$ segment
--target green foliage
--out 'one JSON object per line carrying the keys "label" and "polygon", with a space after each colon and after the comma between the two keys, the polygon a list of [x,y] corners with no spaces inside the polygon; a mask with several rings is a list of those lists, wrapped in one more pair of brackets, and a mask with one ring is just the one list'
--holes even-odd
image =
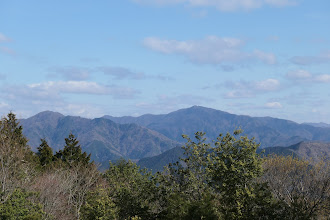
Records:
{"label": "green foliage", "polygon": [[[241,135],[241,129],[232,134],[220,134],[215,141],[208,143],[203,132],[196,132],[194,141],[187,136],[183,136],[187,141],[184,147],[185,157],[179,162],[169,165],[164,172],[153,174],[130,161],[120,160],[115,163],[110,163],[110,167],[102,176],[95,164],[90,162],[90,156],[83,152],[77,139],[72,133],[65,140],[65,147],[54,155],[46,140],[42,139],[36,155],[32,153],[13,112],[6,117],[0,120],[0,219],[89,219],[103,220],[108,219],[197,219],[309,219],[329,217],[330,203],[330,167],[328,161],[313,163],[295,158],[275,156],[261,159],[256,151],[259,146],[253,139]],[[35,158],[45,170],[38,173],[35,164]]]}
{"label": "green foliage", "polygon": [[0,206],[0,219],[9,220],[37,220],[42,219],[42,217],[45,213],[43,212],[40,204],[33,203],[30,199],[31,197],[35,196],[35,194],[30,192],[27,192],[23,190],[19,189],[15,189],[6,202],[2,203]]}
{"label": "green foliage", "polygon": [[[244,136],[240,136],[242,130],[236,130],[232,136],[228,132],[226,135],[220,134],[216,141],[214,142],[212,148],[210,143],[205,143],[206,139],[204,137],[205,133],[199,132],[195,133],[196,143],[186,136],[187,143],[184,148],[187,158],[182,160],[186,163],[186,173],[195,181],[199,182],[203,189],[202,192],[206,189],[210,191],[218,200],[220,204],[218,208],[222,216],[226,219],[248,219],[253,218],[260,209],[270,209],[273,205],[273,201],[272,196],[267,187],[262,187],[255,181],[262,173],[262,161],[256,151],[259,146],[254,140]],[[274,210],[268,210],[270,214]],[[258,195],[264,195],[259,197]]]}
{"label": "green foliage", "polygon": [[135,216],[144,219],[152,219],[156,212],[155,210],[157,206],[155,195],[156,189],[156,184],[153,180],[153,176],[150,172],[146,172],[146,170],[142,170],[134,163],[130,161],[126,161],[122,159],[117,162],[116,164],[110,163],[110,167],[105,174],[105,176],[108,182],[110,191],[109,194],[118,208],[119,219],[127,219],[131,218]]}
{"label": "green foliage", "polygon": [[167,209],[165,214],[163,218],[166,219],[181,220],[193,220],[206,219],[213,220],[219,219],[219,214],[216,209],[216,201],[214,198],[214,196],[209,193],[203,193],[202,197],[198,200],[191,199],[185,193],[181,192],[177,192],[171,194],[168,199],[167,204]]}
{"label": "green foliage", "polygon": [[10,112],[7,116],[8,117],[3,118],[0,123],[1,129],[1,135],[3,135],[8,139],[20,146],[23,147],[27,147],[27,143],[28,141],[26,137],[24,137],[22,131],[23,131],[23,127],[19,125],[19,123],[16,118],[16,116],[14,113]]}
{"label": "green foliage", "polygon": [[22,132],[22,128],[16,118],[15,114],[9,113],[8,115],[0,120],[0,201],[3,202],[7,200],[9,195],[16,187],[20,186],[20,187],[30,182],[33,176],[32,174],[34,167],[37,163],[37,159],[36,157],[27,144],[27,140],[24,136]]}
{"label": "green foliage", "polygon": [[84,220],[103,220],[118,219],[117,214],[117,209],[114,203],[111,198],[110,198],[106,189],[102,188],[96,188],[96,189],[88,193],[85,204],[82,206],[81,211],[81,219]]}
{"label": "green foliage", "polygon": [[53,152],[51,147],[50,147],[45,139],[41,139],[41,143],[39,147],[37,148],[38,150],[37,155],[39,159],[40,163],[40,164],[42,167],[46,167],[50,165],[52,163],[53,159]]}
{"label": "green foliage", "polygon": [[61,160],[62,162],[70,167],[71,167],[75,164],[79,164],[88,165],[90,160],[91,154],[87,155],[86,151],[82,153],[81,145],[80,147],[79,142],[71,132],[68,137],[69,138],[65,138],[65,141],[66,145],[65,145],[63,150],[61,150],[55,154],[56,158]]}
{"label": "green foliage", "polygon": [[10,112],[8,115],[0,120],[0,142],[1,148],[10,148],[22,154],[24,160],[30,162],[36,162],[36,159],[33,153],[30,148],[27,144],[28,140],[23,134],[23,128],[19,123],[14,113]]}

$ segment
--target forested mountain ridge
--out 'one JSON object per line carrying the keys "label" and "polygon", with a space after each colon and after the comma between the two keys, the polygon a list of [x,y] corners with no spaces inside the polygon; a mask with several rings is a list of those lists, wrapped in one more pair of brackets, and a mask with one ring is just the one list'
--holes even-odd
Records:
{"label": "forested mountain ridge", "polygon": [[64,116],[58,113],[46,111],[48,112],[42,112],[30,118],[19,121],[24,128],[23,133],[29,140],[29,144],[34,151],[40,143],[40,138],[45,138],[50,146],[55,150],[61,149],[64,145],[64,138],[71,132],[78,138],[84,151],[92,154],[92,159],[100,163],[108,163],[109,160],[115,160],[120,158],[139,159],[145,157],[157,155],[178,145],[176,142],[171,140],[155,131],[133,124],[118,124],[110,120],[102,118],[91,119],[69,116]]}
{"label": "forested mountain ridge", "polygon": [[[281,146],[273,147],[268,147],[263,149],[259,149],[256,151],[264,156],[274,154],[284,156],[293,156],[302,159],[310,160],[316,163],[322,160],[330,160],[330,143],[314,142],[309,141],[307,142],[302,142],[286,147],[279,147]],[[164,153],[156,156],[143,158],[136,163],[143,168],[147,168],[153,171],[153,172],[162,171],[164,167],[170,163],[174,163],[180,160],[180,158],[184,158],[184,150],[179,146],[164,152]]]}
{"label": "forested mountain ridge", "polygon": [[309,159],[315,162],[319,162],[319,161],[324,159],[329,160],[330,158],[330,143],[315,142],[309,141],[305,141],[307,142],[302,142],[292,145],[288,147],[273,147],[265,148],[264,150],[264,154],[268,155],[269,154],[275,154],[285,156],[292,155],[302,159]]}
{"label": "forested mountain ridge", "polygon": [[268,117],[253,117],[242,115],[237,115],[209,108],[198,106],[193,106],[193,107],[182,109],[163,115],[143,115],[139,117],[118,117],[104,116],[104,118],[108,118],[118,123],[135,123],[161,133],[169,138],[182,143],[183,141],[181,134],[186,134],[193,138],[195,131],[201,131],[206,132],[207,136],[211,138],[215,137],[220,133],[231,132],[240,127],[244,130],[244,134],[246,134],[250,137],[255,137],[257,141],[261,143],[261,147],[284,146],[288,146],[303,141],[330,141],[330,128],[322,128],[304,124],[300,124],[287,120]]}
{"label": "forested mountain ridge", "polygon": [[289,146],[304,141],[321,141],[325,142],[330,141],[330,129],[315,127],[286,120],[267,117],[255,117],[236,115],[213,109],[197,106],[176,111],[168,114],[160,115],[153,115],[149,114],[138,117],[117,117],[105,116],[101,118],[89,119],[73,116],[65,116],[59,113],[48,111],[42,112],[30,118],[21,120],[24,130],[24,134],[29,140],[29,144],[34,151],[40,143],[40,138],[45,138],[49,144],[54,150],[58,150],[64,146],[64,138],[71,132],[76,135],[81,144],[84,151],[92,154],[92,159],[105,165],[111,160],[115,160],[122,157],[128,159],[138,160],[143,158],[156,156],[177,146],[181,146],[185,142],[181,134],[186,134],[193,138],[196,131],[201,131],[206,132],[207,137],[211,140],[220,133],[232,132],[240,126],[243,130],[245,135],[251,138],[255,136],[257,143],[261,142],[261,147]]}
{"label": "forested mountain ridge", "polygon": [[[254,139],[243,135],[241,129],[214,137],[216,141],[207,141],[203,132],[197,132],[194,138],[184,137],[186,141],[182,148],[176,147],[165,153],[172,157],[184,152],[184,163],[171,164],[165,171],[154,174],[140,167],[132,161],[118,160],[102,172],[97,169],[97,165],[90,160],[91,155],[83,151],[78,139],[70,132],[62,149],[54,152],[45,139],[41,140],[41,144],[34,153],[27,144],[28,140],[23,134],[23,128],[12,112],[0,120],[0,166],[1,170],[0,181],[0,219],[151,219],[298,219],[327,219],[330,215],[330,167],[327,159],[323,159],[316,163],[290,156],[271,155],[263,158],[257,152],[259,145]],[[80,117],[63,117],[58,114],[53,118],[57,124],[81,121]],[[84,119],[80,124],[107,123],[108,119]],[[305,145],[301,144],[291,147],[295,151],[301,147],[306,154],[311,143]],[[153,162],[161,161],[160,155]],[[55,127],[48,123],[48,128]],[[35,118],[43,118],[42,114]],[[319,148],[325,144],[320,143]]]}

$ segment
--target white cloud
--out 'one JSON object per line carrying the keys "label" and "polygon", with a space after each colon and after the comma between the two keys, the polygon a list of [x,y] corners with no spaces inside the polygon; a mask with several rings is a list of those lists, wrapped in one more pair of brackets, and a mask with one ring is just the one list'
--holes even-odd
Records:
{"label": "white cloud", "polygon": [[253,97],[256,95],[251,91],[247,91],[233,90],[235,91],[230,91],[225,94],[224,97],[224,98],[228,99],[232,99],[249,98]]}
{"label": "white cloud", "polygon": [[269,102],[265,104],[265,107],[268,108],[275,109],[279,109],[283,108],[282,104],[278,102]]}
{"label": "white cloud", "polygon": [[314,81],[316,82],[325,83],[330,83],[330,74],[320,74],[322,75],[317,75],[314,77]]}
{"label": "white cloud", "polygon": [[293,81],[303,83],[330,83],[330,74],[313,74],[308,71],[304,70],[293,70],[295,71],[290,71],[286,74],[286,78]]}
{"label": "white cloud", "polygon": [[0,109],[9,107],[9,104],[8,104],[4,102],[0,102]]}
{"label": "white cloud", "polygon": [[261,61],[268,64],[275,64],[276,62],[276,58],[274,54],[264,52],[259,50],[255,50],[253,53],[255,56],[256,57]]}
{"label": "white cloud", "polygon": [[133,0],[134,2],[142,4],[158,5],[159,6],[178,4],[184,4],[189,6],[198,7],[213,7],[221,11],[226,11],[249,10],[256,9],[265,6],[283,7],[295,5],[297,1],[291,0]]}
{"label": "white cloud", "polygon": [[92,94],[96,94],[103,95],[110,94],[110,90],[108,86],[101,85],[95,82],[81,81],[48,81],[48,82],[32,84],[28,85],[31,89],[33,89],[45,91],[57,91],[60,93],[79,93]]}
{"label": "white cloud", "polygon": [[1,33],[0,33],[0,43],[3,42],[9,42],[12,40],[3,34]]}
{"label": "white cloud", "polygon": [[231,90],[224,95],[224,97],[229,99],[238,98],[249,98],[254,97],[259,94],[263,94],[267,92],[269,92],[278,91],[281,87],[281,85],[279,81],[275,79],[269,79],[258,81],[243,81],[235,82],[229,81],[225,83],[225,86]]}
{"label": "white cloud", "polygon": [[242,48],[246,42],[236,38],[222,38],[215,36],[207,36],[206,38],[199,40],[182,41],[172,40],[163,40],[158,38],[152,37],[146,38],[144,41],[144,45],[152,50],[166,54],[178,54],[188,58],[191,62],[206,64],[218,64],[235,63],[242,62],[250,60],[255,60],[260,61],[267,64],[273,64],[277,61],[273,54],[264,52],[259,50],[256,50],[252,52],[244,52]]}
{"label": "white cloud", "polygon": [[260,91],[274,91],[278,90],[280,86],[280,82],[278,80],[274,79],[265,79],[267,80],[259,81],[255,82],[251,84],[251,87],[254,87],[255,90]]}
{"label": "white cloud", "polygon": [[46,82],[38,83],[26,85],[12,86],[8,86],[2,89],[2,94],[6,99],[13,100],[27,100],[41,103],[46,101],[47,102],[51,102],[62,101],[63,97],[63,94],[78,94],[101,95],[109,95],[116,99],[130,99],[135,97],[140,92],[134,89],[126,87],[122,87],[114,85],[105,85],[99,84],[95,82],[79,81],[50,81]]}
{"label": "white cloud", "polygon": [[95,115],[100,116],[105,113],[103,110],[105,106],[97,104],[98,101],[88,98],[84,98],[84,103],[78,103],[74,101],[67,101],[67,98],[70,98],[69,94],[85,94],[97,96],[105,96],[104,98],[123,99],[131,99],[136,97],[139,91],[131,88],[112,85],[103,85],[95,82],[77,81],[49,81],[39,83],[24,85],[8,85],[1,88],[0,93],[0,98],[7,101],[4,103],[0,103],[0,113],[5,114],[10,110],[12,110],[18,113],[20,117],[22,116],[26,117],[41,111],[48,110],[58,111],[65,114],[85,116],[86,117],[95,117]]}
{"label": "white cloud", "polygon": [[297,80],[303,80],[310,79],[312,76],[312,74],[305,70],[296,70],[294,71],[289,71],[286,75],[286,76],[288,79]]}
{"label": "white cloud", "polygon": [[48,109],[53,109],[53,110],[61,113],[65,115],[78,116],[80,116],[90,118],[101,117],[106,114],[106,113],[102,106],[94,105],[96,104],[90,105],[92,104],[72,103],[68,103],[64,102],[60,105],[52,106]]}

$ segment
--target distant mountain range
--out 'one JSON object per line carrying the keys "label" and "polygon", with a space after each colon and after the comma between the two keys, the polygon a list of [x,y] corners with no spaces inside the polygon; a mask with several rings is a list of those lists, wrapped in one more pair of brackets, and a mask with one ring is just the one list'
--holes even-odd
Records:
{"label": "distant mountain range", "polygon": [[326,128],[330,128],[330,124],[328,124],[320,122],[321,123],[304,123],[302,124],[310,125],[316,127]]}
{"label": "distant mountain range", "polygon": [[[306,159],[310,160],[314,162],[318,162],[323,159],[330,160],[330,143],[312,142],[301,142],[287,147],[268,147],[263,149],[259,149],[257,152],[262,154],[262,155],[266,156],[270,154],[275,154],[285,156],[291,155],[302,159]],[[159,155],[151,157],[144,158],[138,161],[138,165],[142,168],[147,168],[153,172],[162,171],[164,167],[170,163],[174,163],[180,160],[180,158],[184,158],[184,150],[180,147],[176,147],[169,150]]]}
{"label": "distant mountain range", "polygon": [[323,159],[330,159],[330,143],[314,142],[308,141],[310,142],[302,142],[292,145],[288,147],[272,147],[266,148],[264,149],[264,153],[265,155],[272,154],[276,154],[285,156],[292,155],[299,158],[311,159],[314,162],[318,162]]}
{"label": "distant mountain range", "polygon": [[40,138],[45,138],[50,146],[55,150],[63,148],[65,143],[64,140],[71,132],[77,137],[84,151],[92,154],[92,159],[104,165],[110,160],[115,160],[122,157],[128,159],[138,160],[144,157],[153,156],[157,155],[178,145],[176,142],[155,131],[133,124],[118,124],[110,120],[102,118],[91,119],[69,116],[64,116],[58,113],[47,111],[38,114],[30,118],[21,120],[24,135],[29,139],[29,144],[34,151],[40,143]]}
{"label": "distant mountain range", "polygon": [[[213,109],[197,106],[179,110],[168,114],[158,115],[143,115],[139,117],[132,117],[128,116],[122,117],[105,116],[101,118],[89,119],[79,117],[65,116],[59,113],[48,111],[42,112],[30,118],[19,120],[23,126],[23,132],[29,140],[29,144],[34,151],[39,146],[41,138],[45,138],[51,147],[56,151],[64,147],[64,139],[72,132],[79,140],[83,150],[92,154],[92,159],[104,165],[108,164],[108,160],[115,160],[121,157],[138,161],[143,162],[142,158],[156,156],[163,153],[175,155],[181,150],[175,147],[183,145],[185,141],[182,137],[182,134],[186,134],[193,138],[195,132],[200,131],[206,132],[207,138],[214,139],[221,133],[231,132],[240,127],[244,130],[244,133],[250,137],[255,137],[257,141],[261,143],[261,147],[289,146],[304,141],[315,141],[330,142],[330,128],[318,127],[306,124],[299,124],[292,121],[268,117],[253,117],[241,115],[236,115]],[[155,164],[163,159],[159,158],[155,162]]]}
{"label": "distant mountain range", "polygon": [[215,139],[220,133],[232,132],[240,126],[244,131],[244,133],[250,137],[255,137],[257,141],[261,143],[261,148],[276,146],[288,146],[303,141],[309,141],[313,140],[324,141],[330,141],[330,128],[315,127],[310,125],[296,123],[292,121],[268,117],[253,117],[241,115],[236,115],[214,109],[197,106],[190,107],[192,108],[183,109],[164,115],[143,115],[139,117],[121,117],[103,116],[119,124],[134,123],[156,131],[175,141],[184,142],[182,138],[182,133],[193,137],[195,132],[200,131],[206,132],[207,137]]}

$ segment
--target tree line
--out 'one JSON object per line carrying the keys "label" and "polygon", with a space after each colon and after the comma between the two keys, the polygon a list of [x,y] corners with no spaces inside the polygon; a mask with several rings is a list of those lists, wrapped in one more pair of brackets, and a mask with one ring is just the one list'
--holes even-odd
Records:
{"label": "tree line", "polygon": [[255,152],[259,146],[254,140],[242,135],[241,130],[237,130],[232,134],[220,134],[214,141],[208,142],[203,132],[197,132],[194,139],[182,135],[186,140],[184,157],[176,163],[170,164],[161,172],[153,174],[146,169],[142,169],[131,161],[122,159],[114,163],[110,162],[110,167],[102,173],[96,164],[90,160],[90,155],[83,151],[76,137],[70,133],[65,140],[65,146],[55,153],[44,138],[36,152],[32,151],[14,114],[10,113],[0,120],[0,219],[95,219],[99,220],[112,219],[237,219],[330,219],[330,166],[326,159],[317,163],[288,156],[284,157],[275,155],[263,157]]}

